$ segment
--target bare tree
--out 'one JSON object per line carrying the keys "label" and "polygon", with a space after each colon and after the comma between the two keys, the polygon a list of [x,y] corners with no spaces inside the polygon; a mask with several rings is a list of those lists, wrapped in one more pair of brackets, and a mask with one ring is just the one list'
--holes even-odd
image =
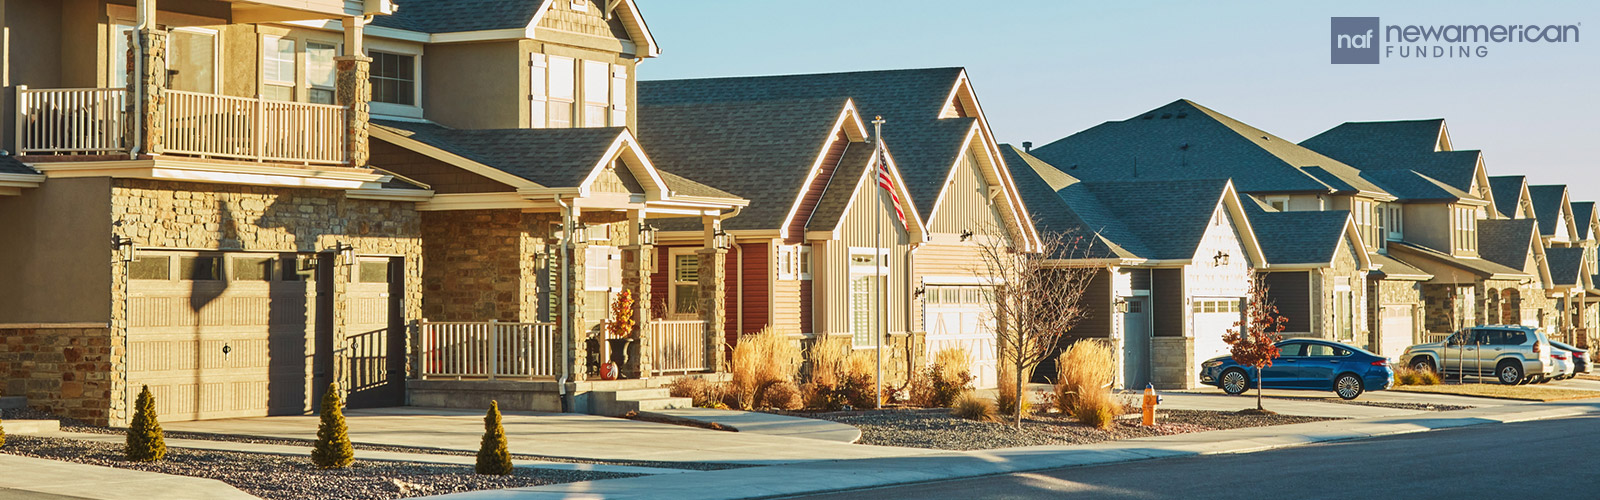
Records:
{"label": "bare tree", "polygon": [[1032,253],[1019,249],[1003,231],[990,227],[978,241],[982,264],[973,271],[977,277],[994,286],[994,299],[985,302],[994,321],[999,361],[1007,364],[1015,383],[1012,388],[1017,402],[1013,417],[1014,426],[1021,427],[1025,378],[1057,348],[1064,334],[1081,320],[1087,313],[1081,302],[1089,283],[1099,268],[1085,265],[1074,265],[1072,261],[1086,256],[1090,240],[1078,234],[1041,233],[1041,247]]}

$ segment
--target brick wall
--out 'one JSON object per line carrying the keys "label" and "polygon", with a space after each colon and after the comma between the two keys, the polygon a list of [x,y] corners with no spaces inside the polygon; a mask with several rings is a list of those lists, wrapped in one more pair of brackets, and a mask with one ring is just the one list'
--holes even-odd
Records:
{"label": "brick wall", "polygon": [[98,425],[108,425],[114,400],[120,401],[120,392],[113,398],[113,390],[121,387],[113,384],[113,361],[122,357],[121,347],[113,345],[110,331],[106,324],[0,325],[0,375],[6,382],[1,390],[5,396],[25,396],[31,407]]}

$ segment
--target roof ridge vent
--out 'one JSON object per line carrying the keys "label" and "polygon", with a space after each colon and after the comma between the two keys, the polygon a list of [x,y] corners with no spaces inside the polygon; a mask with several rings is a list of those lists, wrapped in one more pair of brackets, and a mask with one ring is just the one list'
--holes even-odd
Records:
{"label": "roof ridge vent", "polygon": [[1161,119],[1170,119],[1173,115],[1173,114],[1169,112],[1170,113],[1164,113],[1161,115]]}

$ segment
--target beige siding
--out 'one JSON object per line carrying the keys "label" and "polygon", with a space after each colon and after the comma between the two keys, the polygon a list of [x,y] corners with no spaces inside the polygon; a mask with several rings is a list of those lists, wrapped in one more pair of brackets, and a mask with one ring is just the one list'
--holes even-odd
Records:
{"label": "beige siding", "polygon": [[985,180],[974,154],[969,150],[956,165],[955,171],[943,188],[942,196],[929,223],[931,233],[959,234],[966,230],[975,233],[991,233],[1003,230],[1006,226],[994,203],[990,201],[989,192],[990,182]]}
{"label": "beige siding", "polygon": [[525,107],[511,103],[526,103],[526,91],[520,92],[518,82],[525,81],[528,66],[526,57],[519,57],[518,41],[430,45],[421,61],[423,65],[423,103],[427,118],[447,126],[466,129],[517,128],[524,124]]}
{"label": "beige siding", "polygon": [[882,247],[889,250],[889,273],[885,283],[888,299],[889,333],[907,332],[910,292],[914,287],[909,283],[907,266],[908,236],[874,182],[866,182],[870,177],[858,178],[854,202],[839,228],[840,239],[815,246],[818,270],[824,277],[822,292],[817,294],[819,314],[825,316],[818,324],[818,329],[827,333],[850,333],[850,247],[869,248],[876,246],[875,229],[880,223],[883,230]]}
{"label": "beige siding", "polygon": [[1451,210],[1452,204],[1426,204],[1408,203],[1403,206],[1403,221],[1406,240],[1432,248],[1448,252],[1451,248],[1452,215]]}
{"label": "beige siding", "polygon": [[776,331],[791,333],[808,333],[802,332],[801,321],[801,297],[799,280],[775,280],[773,289],[774,297],[772,313],[773,317],[773,326]]}

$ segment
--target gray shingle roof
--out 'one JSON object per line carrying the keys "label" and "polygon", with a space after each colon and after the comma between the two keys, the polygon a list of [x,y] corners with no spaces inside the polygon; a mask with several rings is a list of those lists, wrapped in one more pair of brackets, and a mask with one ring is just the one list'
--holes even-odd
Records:
{"label": "gray shingle roof", "polygon": [[1393,256],[1380,253],[1368,253],[1369,259],[1378,270],[1382,274],[1388,279],[1404,279],[1425,280],[1430,279],[1434,276]]}
{"label": "gray shingle roof", "polygon": [[10,174],[39,175],[38,171],[23,163],[14,156],[8,155],[0,156],[0,174]]}
{"label": "gray shingle roof", "polygon": [[[1065,237],[1082,235],[1093,240],[1079,249],[1080,258],[1136,258],[1149,252],[1115,217],[1091,195],[1075,196],[1072,204],[1056,189],[1081,182],[1044,162],[1006,143],[1000,149],[1037,230],[1043,235]],[[1093,226],[1077,213],[1081,211],[1096,222]],[[1082,190],[1063,191],[1067,195],[1083,195]]]}
{"label": "gray shingle roof", "polygon": [[1526,184],[1526,176],[1497,176],[1488,178],[1491,192],[1497,211],[1505,217],[1511,217],[1515,215],[1523,188]]}
{"label": "gray shingle roof", "polygon": [[1365,171],[1361,174],[1400,200],[1413,202],[1455,200],[1475,197],[1444,182],[1412,170],[1397,169],[1393,170],[1373,170]]}
{"label": "gray shingle roof", "polygon": [[384,120],[373,120],[373,124],[398,134],[550,188],[578,187],[601,161],[608,149],[626,129],[618,127],[602,128],[458,130],[433,124]]}
{"label": "gray shingle roof", "polygon": [[1136,237],[1141,241],[1149,253],[1141,257],[1160,260],[1193,258],[1228,182],[1224,179],[1194,179],[1196,180],[1083,182],[1066,188],[1062,196],[1070,205],[1077,194],[1072,191],[1084,190],[1091,194]]}
{"label": "gray shingle roof", "polygon": [[1558,229],[1558,223],[1563,211],[1561,206],[1565,198],[1567,190],[1566,185],[1529,185],[1528,189],[1534,212],[1533,216],[1538,220],[1541,234],[1547,236],[1555,234]]}
{"label": "gray shingle roof", "polygon": [[834,122],[843,110],[847,99],[837,98],[640,106],[638,118],[640,143],[658,169],[670,171],[754,202],[738,216],[730,219],[723,226],[729,229],[778,229],[804,187],[805,179],[825,144]]}
{"label": "gray shingle roof", "polygon": [[1584,240],[1590,238],[1590,224],[1594,216],[1595,202],[1591,201],[1585,201],[1583,202],[1574,202],[1570,203],[1573,213],[1574,221],[1577,226],[1577,239]]}
{"label": "gray shingle roof", "polygon": [[1485,219],[1478,221],[1478,244],[1480,257],[1514,269],[1522,270],[1527,269],[1532,247],[1537,237],[1534,219]]}
{"label": "gray shingle roof", "polygon": [[1326,264],[1331,262],[1345,236],[1345,230],[1349,215],[1349,211],[1299,211],[1267,212],[1256,203],[1245,203],[1245,210],[1268,263],[1273,265],[1296,264]]}
{"label": "gray shingle roof", "polygon": [[[644,126],[643,115],[653,108],[690,109],[697,106],[721,105],[731,113],[756,114],[742,109],[761,103],[827,99],[842,102],[845,98],[853,99],[864,121],[880,115],[887,121],[884,127],[885,142],[893,148],[897,165],[920,216],[926,221],[943,185],[943,180],[955,163],[961,139],[971,126],[970,119],[938,119],[945,101],[961,73],[962,68],[937,68],[792,75],[649,81],[640,81],[638,93],[641,112],[641,135],[652,133]],[[748,119],[784,121],[790,118],[780,113]],[[813,153],[822,146],[820,140],[813,144]]]}
{"label": "gray shingle roof", "polygon": [[840,165],[836,169],[808,221],[806,227],[812,230],[831,230],[836,228],[845,215],[851,199],[868,167],[872,157],[873,147],[866,143],[852,143],[847,148],[840,161]]}
{"label": "gray shingle roof", "polygon": [[1552,280],[1555,285],[1575,285],[1580,284],[1584,249],[1580,247],[1554,247],[1545,250],[1551,274]]}
{"label": "gray shingle roof", "polygon": [[537,11],[549,0],[394,0],[397,9],[393,15],[373,17],[372,25],[426,33],[444,33],[504,29],[519,29],[528,27]]}
{"label": "gray shingle roof", "polygon": [[1125,120],[1104,123],[1034,150],[1033,155],[1078,178],[1088,181],[1149,179],[1168,180],[1193,179],[1233,179],[1241,192],[1309,191],[1326,192],[1351,188],[1380,193],[1380,188],[1361,178],[1358,171],[1346,164],[1243,123],[1187,100],[1179,100]]}
{"label": "gray shingle roof", "polygon": [[1527,276],[1526,272],[1520,269],[1514,269],[1495,262],[1480,258],[1458,257],[1445,252],[1412,242],[1402,241],[1389,241],[1391,250],[1403,249],[1421,257],[1430,259],[1483,276],[1501,275],[1520,276]]}
{"label": "gray shingle roof", "polygon": [[1412,155],[1435,152],[1444,124],[1444,119],[1412,120],[1372,122],[1346,122],[1302,142],[1301,145],[1338,158],[1344,155],[1361,156],[1373,151],[1382,151],[1386,155]]}
{"label": "gray shingle roof", "polygon": [[739,199],[740,197],[727,192],[667,171],[657,169],[657,173],[673,194],[697,197],[712,198]]}

